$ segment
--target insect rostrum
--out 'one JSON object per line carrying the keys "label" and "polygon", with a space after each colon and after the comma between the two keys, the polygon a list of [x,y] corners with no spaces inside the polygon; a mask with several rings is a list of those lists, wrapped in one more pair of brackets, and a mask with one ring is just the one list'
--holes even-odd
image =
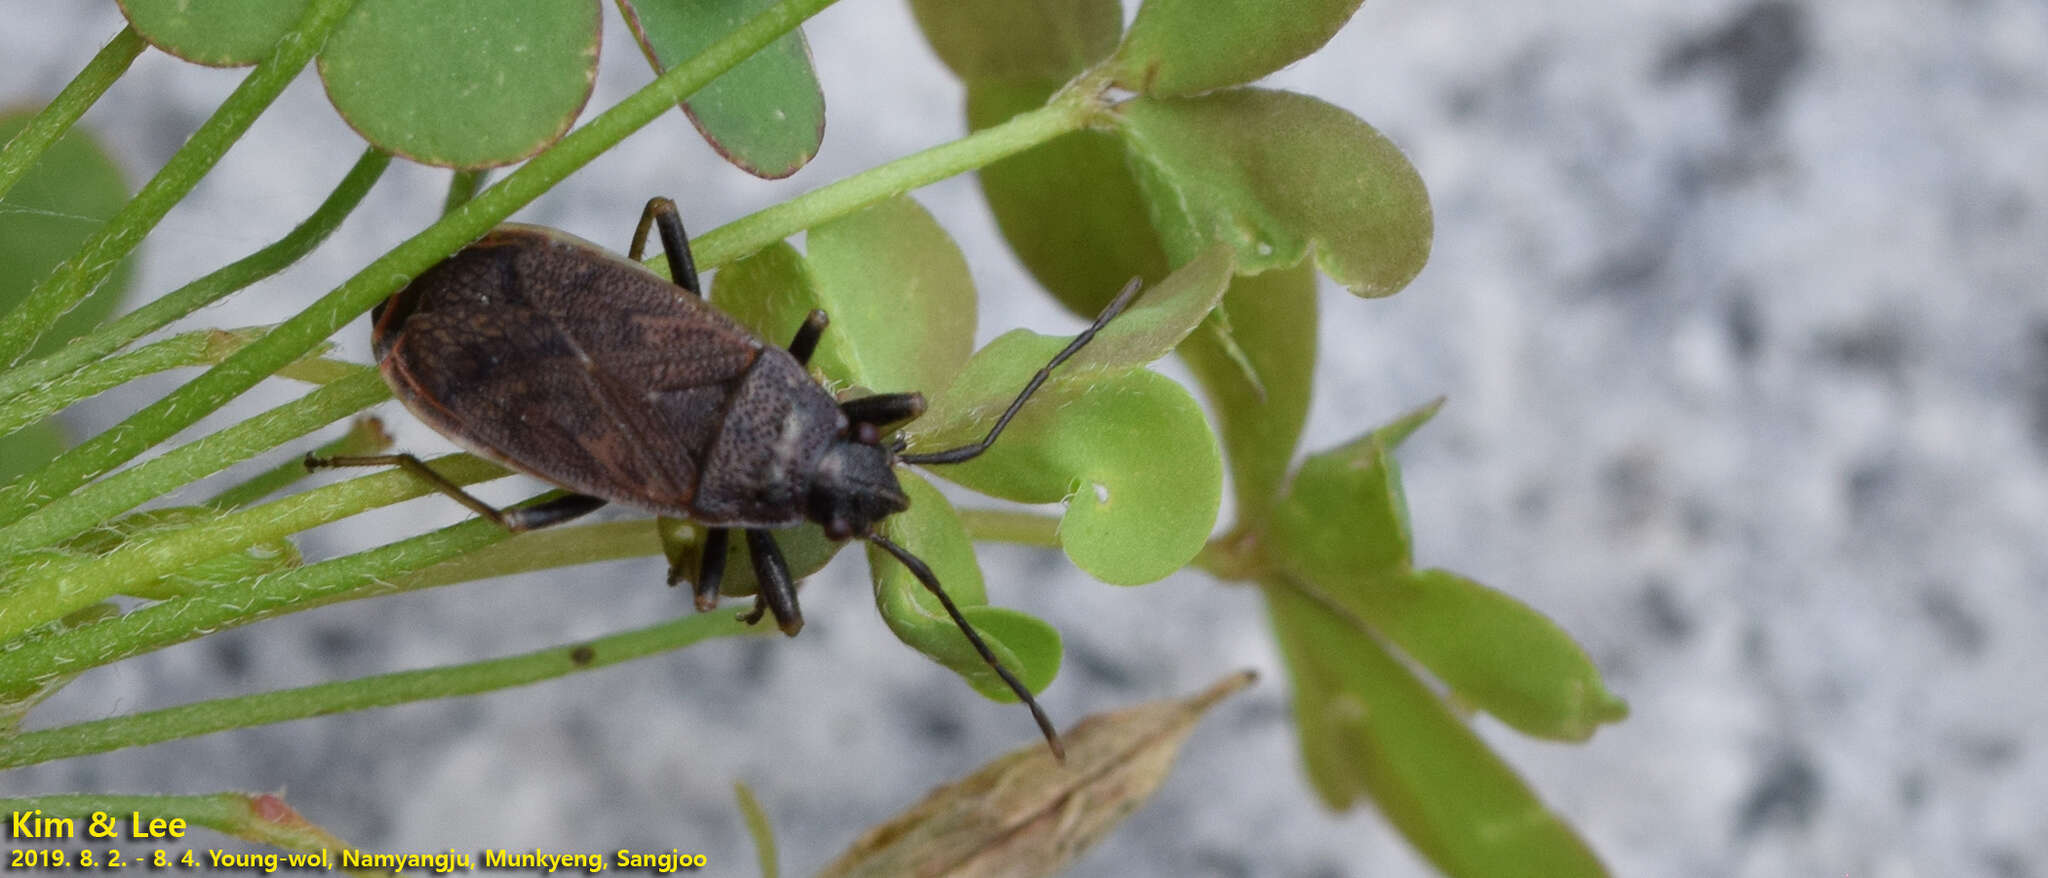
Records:
{"label": "insect rostrum", "polygon": [[[480,456],[561,486],[572,493],[534,505],[500,510],[474,498],[408,454],[306,459],[309,467],[397,464],[512,532],[565,522],[612,502],[703,524],[708,532],[697,571],[670,570],[670,584],[691,578],[698,610],[716,605],[731,530],[743,530],[759,587],[749,624],[771,613],[782,631],[793,636],[803,627],[794,584],[771,531],[811,521],[833,539],[863,538],[897,559],[937,598],[968,640],[1030,710],[1055,754],[1062,749],[1052,724],[1025,686],[996,658],[921,560],[877,531],[874,525],[909,506],[894,465],[959,463],[985,452],[1053,369],[1087,343],[1136,294],[1135,280],[1079,335],[1031,379],[981,441],[956,448],[913,455],[883,431],[922,414],[924,399],[916,392],[886,393],[838,402],[804,368],[828,323],[823,311],[812,311],[785,350],[772,345],[704,301],[683,227],[670,200],[656,197],[646,206],[626,258],[556,230],[505,224],[431,268],[373,310],[373,344],[381,372],[397,397],[423,422]],[[651,228],[659,231],[674,281],[664,280],[639,264]]]}

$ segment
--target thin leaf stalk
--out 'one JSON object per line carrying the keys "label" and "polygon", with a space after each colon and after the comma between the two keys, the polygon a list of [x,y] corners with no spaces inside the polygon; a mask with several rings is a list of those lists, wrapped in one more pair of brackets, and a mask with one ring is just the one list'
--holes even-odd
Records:
{"label": "thin leaf stalk", "polygon": [[84,243],[76,254],[53,270],[13,311],[0,320],[0,364],[14,365],[58,319],[96,289],[175,204],[182,200],[298,74],[357,0],[313,0],[296,25],[140,191]]}
{"label": "thin leaf stalk", "polygon": [[285,236],[243,258],[210,273],[115,320],[34,361],[25,363],[0,374],[0,400],[9,400],[30,388],[53,381],[124,347],[147,334],[287,268],[322,243],[359,204],[390,164],[391,155],[372,148],[366,150],[336,187],[310,215]]}
{"label": "thin leaf stalk", "polygon": [[43,156],[130,66],[147,44],[131,25],[122,29],[94,57],[29,123],[0,149],[0,201]]}
{"label": "thin leaf stalk", "polygon": [[805,230],[923,186],[978,169],[1094,123],[1100,111],[1096,100],[1082,92],[1070,98],[1013,117],[1005,122],[864,171],[714,229],[691,243],[700,265],[711,267],[724,265]]}
{"label": "thin leaf stalk", "polygon": [[[20,571],[0,596],[0,642],[11,640],[29,630],[199,562],[431,492],[433,487],[404,470],[389,470],[294,495],[192,527],[129,541],[112,551],[92,558],[55,560]],[[505,469],[465,453],[438,458],[431,466],[454,484],[464,485],[504,476]]]}
{"label": "thin leaf stalk", "polygon": [[577,644],[555,646],[515,656],[451,666],[385,674],[273,692],[219,699],[25,733],[0,743],[0,769],[187,738],[227,730],[418,701],[478,694],[582,672],[719,638],[762,630],[741,622],[731,613],[702,613]]}
{"label": "thin leaf stalk", "polygon": [[336,421],[389,397],[389,389],[374,370],[356,365],[355,376],[328,384],[305,396],[104,479],[0,527],[0,556],[53,545],[75,536],[112,517],[191,482]]}
{"label": "thin leaf stalk", "polygon": [[23,693],[57,676],[77,673],[200,637],[207,633],[337,603],[521,573],[661,553],[661,544],[647,520],[562,527],[514,535],[480,518],[340,558],[160,602],[85,627],[26,638],[0,654],[0,693]]}

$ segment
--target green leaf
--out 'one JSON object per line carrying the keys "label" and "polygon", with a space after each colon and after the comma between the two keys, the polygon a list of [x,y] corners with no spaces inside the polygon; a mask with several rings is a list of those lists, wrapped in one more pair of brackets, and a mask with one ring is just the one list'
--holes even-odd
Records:
{"label": "green leaf", "polygon": [[[1156,284],[1171,268],[1126,159],[1120,137],[1107,131],[1081,130],[983,168],[978,175],[984,195],[1009,246],[1039,282],[1075,314],[1093,317],[1132,276]],[[970,126],[977,131],[1000,124],[1016,114],[1042,106],[1059,84],[979,80],[968,83],[967,113]]]}
{"label": "green leaf", "polygon": [[488,0],[361,0],[328,41],[317,65],[331,101],[349,125],[377,147],[427,164],[469,169],[506,165],[537,153],[566,133],[592,92],[599,49],[600,6],[597,0],[528,0],[514,5]]}
{"label": "green leaf", "polygon": [[1216,314],[1178,348],[1210,399],[1231,468],[1240,527],[1253,527],[1265,521],[1281,490],[1308,412],[1316,353],[1317,285],[1314,267],[1305,262],[1293,268],[1235,278]]}
{"label": "green leaf", "polygon": [[1236,89],[1193,98],[1136,99],[1123,104],[1121,127],[1138,180],[1168,253],[1177,260],[1219,241],[1237,248],[1239,271],[1250,273],[1291,266],[1312,250],[1320,269],[1361,297],[1395,293],[1413,278],[1428,257],[1432,219],[1423,182],[1396,146],[1356,117],[1314,98],[1285,92]]}
{"label": "green leaf", "polygon": [[[118,165],[85,130],[76,128],[52,144],[36,165],[30,168],[0,202],[0,315],[14,310],[43,278],[74,252],[129,200],[129,188]],[[97,289],[55,322],[32,350],[31,355],[46,353],[97,326],[116,310],[133,277],[133,260],[124,260]],[[28,125],[33,112],[0,114],[0,143],[6,143]]]}
{"label": "green leaf", "polygon": [[151,44],[180,59],[209,66],[229,67],[254,65],[267,57],[274,45],[301,17],[310,0],[120,0],[120,5],[130,24]]}
{"label": "green leaf", "polygon": [[815,357],[824,363],[838,363],[825,371],[883,392],[934,391],[956,375],[973,351],[977,299],[967,261],[942,227],[914,199],[902,195],[813,228],[805,243],[821,302],[832,320]]}
{"label": "green leaf", "polygon": [[1411,571],[1409,527],[1398,471],[1389,451],[1437,411],[1440,401],[1417,410],[1341,448],[1309,457],[1271,520],[1266,552],[1278,567],[1344,607],[1446,683],[1460,698],[1528,735],[1561,740],[1585,740],[1601,725],[1626,717],[1626,704],[1607,690],[1586,653],[1557,625],[1512,597],[1444,570]]}
{"label": "green leaf", "polygon": [[860,386],[888,392],[936,390],[954,377],[972,352],[976,300],[966,260],[945,232],[917,202],[905,196],[880,202],[850,216],[818,226],[809,233],[807,257],[781,242],[722,269],[714,280],[714,304],[776,344],[786,344],[812,308],[826,309],[831,322],[811,360],[811,367],[842,386]]}
{"label": "green leaf", "polygon": [[1116,84],[1137,93],[1158,96],[1184,95],[1252,82],[1318,50],[1335,34],[1363,2],[1359,0],[1145,0],[1111,64]]}
{"label": "green leaf", "polygon": [[1113,50],[1121,29],[1121,13],[1117,0],[912,0],[912,9],[926,37],[939,57],[960,77],[973,83],[991,79],[1045,79],[1065,81]]}
{"label": "green leaf", "polygon": [[1440,407],[1440,399],[1396,420],[1393,424],[1339,447],[1310,456],[1302,465],[1274,510],[1269,530],[1270,554],[1279,566],[1315,581],[1347,581],[1360,577],[1380,577],[1406,574],[1411,562],[1411,542],[1407,512],[1397,466],[1390,455],[1394,442],[1402,440]]}
{"label": "green leaf", "polygon": [[[885,520],[880,526],[886,536],[926,562],[947,592],[992,651],[1033,693],[1042,691],[1058,673],[1062,652],[1058,631],[1041,620],[1018,611],[988,606],[983,580],[971,544],[951,503],[915,473],[901,472],[900,477],[911,507]],[[867,550],[877,603],[885,621],[900,640],[960,675],[979,692],[995,701],[1016,701],[1016,696],[973,648],[932,594],[906,569],[883,550],[870,546]]]}
{"label": "green leaf", "polygon": [[1313,786],[1331,809],[1349,808],[1362,795],[1371,797],[1394,826],[1436,866],[1451,876],[1534,876],[1570,878],[1608,874],[1588,846],[1436,696],[1367,632],[1284,583],[1273,582],[1265,590],[1274,628],[1293,681],[1293,705],[1306,767]]}
{"label": "green leaf", "polygon": [[[787,345],[811,309],[823,306],[810,265],[795,248],[785,242],[779,242],[720,269],[711,280],[707,295],[714,305],[765,339]],[[851,375],[834,375],[835,380],[851,382]]]}
{"label": "green leaf", "polygon": [[[1139,370],[1094,382],[1092,389],[1053,407],[1033,398],[987,453],[966,462],[934,470],[945,478],[984,493],[1026,503],[1066,502],[1058,533],[1061,546],[1075,564],[1106,583],[1133,585],[1158,581],[1188,564],[1206,543],[1220,507],[1222,471],[1218,448],[1198,405],[1182,385],[1150,371]],[[1043,344],[1032,353],[1051,353]]]}
{"label": "green leaf", "polygon": [[1333,595],[1452,688],[1460,698],[1523,733],[1552,740],[1584,741],[1603,725],[1625,719],[1627,703],[1607,690],[1590,658],[1569,635],[1548,618],[1510,596],[1449,571],[1428,569],[1392,581],[1325,584]]}
{"label": "green leaf", "polygon": [[[1230,257],[1223,248],[1215,248],[1201,254],[1140,297],[1100,331],[1088,345],[1052,372],[1025,410],[1055,408],[1085,394],[1101,379],[1135,370],[1171,352],[1220,301],[1230,275]],[[932,397],[926,414],[906,430],[912,450],[929,451],[971,443],[984,435],[1038,369],[1042,367],[1069,341],[1017,329],[996,339],[966,363],[945,390]]]}
{"label": "green leaf", "polygon": [[[793,30],[693,94],[682,106],[704,138],[729,162],[757,176],[776,180],[793,174],[815,156],[822,139],[825,122],[824,98],[810,60],[808,46],[800,30]],[[730,33],[754,15],[774,5],[775,0],[617,0],[621,12],[657,74],[686,61]]]}

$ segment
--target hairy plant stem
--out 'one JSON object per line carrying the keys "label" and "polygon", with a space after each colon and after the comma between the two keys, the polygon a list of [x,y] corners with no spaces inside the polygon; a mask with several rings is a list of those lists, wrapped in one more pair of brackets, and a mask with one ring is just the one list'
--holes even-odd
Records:
{"label": "hairy plant stem", "polygon": [[[198,562],[393,503],[433,492],[433,487],[408,472],[394,469],[301,493],[183,529],[130,540],[106,554],[87,558],[51,560],[20,571],[0,594],[0,643],[14,638],[29,630]],[[440,458],[431,465],[449,481],[462,485],[504,476],[505,469],[463,453]]]}
{"label": "hairy plant stem", "polygon": [[661,548],[651,523],[643,520],[563,527],[516,535],[481,520],[473,520],[370,550],[273,575],[166,600],[90,625],[27,638],[0,654],[0,695],[22,697],[55,677],[76,673],[197,638],[203,634],[331,604],[546,569],[658,554]]}
{"label": "hairy plant stem", "polygon": [[1102,111],[1098,96],[1075,92],[1071,97],[1016,116],[1000,124],[859,173],[721,226],[695,239],[691,246],[701,266],[716,268],[815,226],[850,214],[874,203],[990,164],[1094,123]]}
{"label": "hairy plant stem", "polygon": [[[301,459],[291,459],[217,494],[207,505],[226,510],[248,505],[306,477],[309,473]],[[384,430],[381,420],[374,417],[358,418],[346,433],[317,447],[312,454],[317,457],[353,456],[376,454],[390,447],[392,439]]]}
{"label": "hairy plant stem", "polygon": [[388,167],[391,155],[372,148],[366,150],[327,198],[308,217],[284,237],[250,255],[210,273],[107,324],[34,361],[0,374],[0,401],[12,399],[28,389],[57,379],[125,346],[143,336],[288,267],[323,242],[355,208]]}
{"label": "hairy plant stem", "polygon": [[835,0],[781,0],[687,62],[677,66],[567,136],[464,205],[364,267],[344,283],[240,352],[109,430],[77,446],[0,491],[0,523],[51,502],[191,424],[323,342],[349,320],[373,307],[416,275],[474,239],[621,140]]}
{"label": "hairy plant stem", "polygon": [[1032,546],[1056,548],[1060,545],[1058,538],[1059,518],[1041,513],[1024,511],[977,508],[959,508],[957,513],[970,540],[1001,542]]}
{"label": "hairy plant stem", "polygon": [[106,91],[127,69],[147,44],[132,27],[124,27],[100,51],[72,81],[19,132],[0,149],[0,200],[42,156]]}
{"label": "hairy plant stem", "polygon": [[771,629],[747,626],[730,613],[690,614],[668,622],[572,645],[558,646],[495,660],[379,675],[288,690],[214,700],[26,733],[0,742],[0,769],[186,738],[226,730],[417,701],[474,694],[536,682],[680,648],[709,639]]}
{"label": "hairy plant stem", "polygon": [[[340,419],[389,396],[389,389],[374,371],[357,365],[355,376],[328,384],[305,396],[99,481],[0,528],[0,556],[53,545],[83,532],[112,517],[202,477]],[[8,602],[5,593],[0,593],[0,618],[6,614]]]}
{"label": "hairy plant stem", "polygon": [[0,320],[0,365],[14,365],[52,324],[100,285],[137,244],[176,203],[183,199],[306,65],[356,0],[313,0],[294,28],[282,37],[270,53],[136,195],[86,241],[75,255],[55,268],[13,311]]}

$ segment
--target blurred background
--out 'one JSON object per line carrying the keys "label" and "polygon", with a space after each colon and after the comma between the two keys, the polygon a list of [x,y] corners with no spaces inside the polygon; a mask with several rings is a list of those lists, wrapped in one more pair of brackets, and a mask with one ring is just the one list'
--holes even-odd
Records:
{"label": "blurred background", "polygon": [[[1450,405],[1402,448],[1419,563],[1458,570],[1541,609],[1583,643],[1634,713],[1581,747],[1530,742],[1481,717],[1477,727],[1620,875],[2048,875],[2048,702],[2040,694],[2048,647],[2048,344],[2048,6],[2032,0],[1514,4],[1375,0],[1320,53],[1268,80],[1348,108],[1399,143],[1431,187],[1437,238],[1429,267],[1398,297],[1364,302],[1326,285],[1309,450],[1335,445],[1441,394]],[[10,772],[0,790],[26,793],[280,791],[305,815],[366,850],[668,850],[705,852],[715,874],[753,874],[730,784],[750,783],[777,825],[788,874],[806,874],[927,789],[1037,737],[1021,710],[989,703],[887,633],[855,552],[807,583],[803,637],[721,642],[526,689],[250,730]],[[1199,728],[1159,797],[1080,864],[1075,875],[1428,875],[1428,869],[1373,812],[1324,813],[1302,780],[1278,661],[1257,596],[1189,572],[1140,589],[1096,584],[1055,552],[990,546],[981,551],[993,599],[1051,620],[1067,637],[1067,666],[1043,701],[1059,720],[1195,689],[1241,666],[1266,675]],[[522,652],[689,612],[652,558],[332,607],[250,627],[88,674],[31,719],[39,727],[232,694]],[[822,154],[789,181],[760,182],[721,163],[677,112],[650,126],[517,215],[622,249],[648,195],[673,195],[696,232],[961,133],[961,93],[894,0],[848,0],[806,26],[830,113]],[[146,243],[136,289],[151,297],[264,245],[312,210],[361,149],[305,74]],[[447,173],[398,163],[332,241],[297,267],[183,324],[237,327],[281,320],[435,216]],[[149,52],[84,120],[140,185],[242,78]],[[0,107],[47,101],[121,25],[113,3],[0,0]],[[963,177],[916,192],[966,251],[980,290],[982,339],[1012,327],[1071,333],[1082,325],[1037,291],[1003,245],[972,181]],[[308,558],[327,558],[463,519],[460,507],[433,497],[302,535]],[[646,82],[649,71],[610,8],[594,112]],[[101,430],[176,385],[168,376],[116,390],[66,416],[78,436]],[[299,387],[271,381],[181,440],[294,397]],[[392,403],[382,408],[402,447],[423,454],[448,447]],[[369,359],[362,321],[337,336],[341,357]],[[482,492],[500,502],[531,494],[533,483],[509,479]],[[258,464],[299,455],[339,426]]]}

